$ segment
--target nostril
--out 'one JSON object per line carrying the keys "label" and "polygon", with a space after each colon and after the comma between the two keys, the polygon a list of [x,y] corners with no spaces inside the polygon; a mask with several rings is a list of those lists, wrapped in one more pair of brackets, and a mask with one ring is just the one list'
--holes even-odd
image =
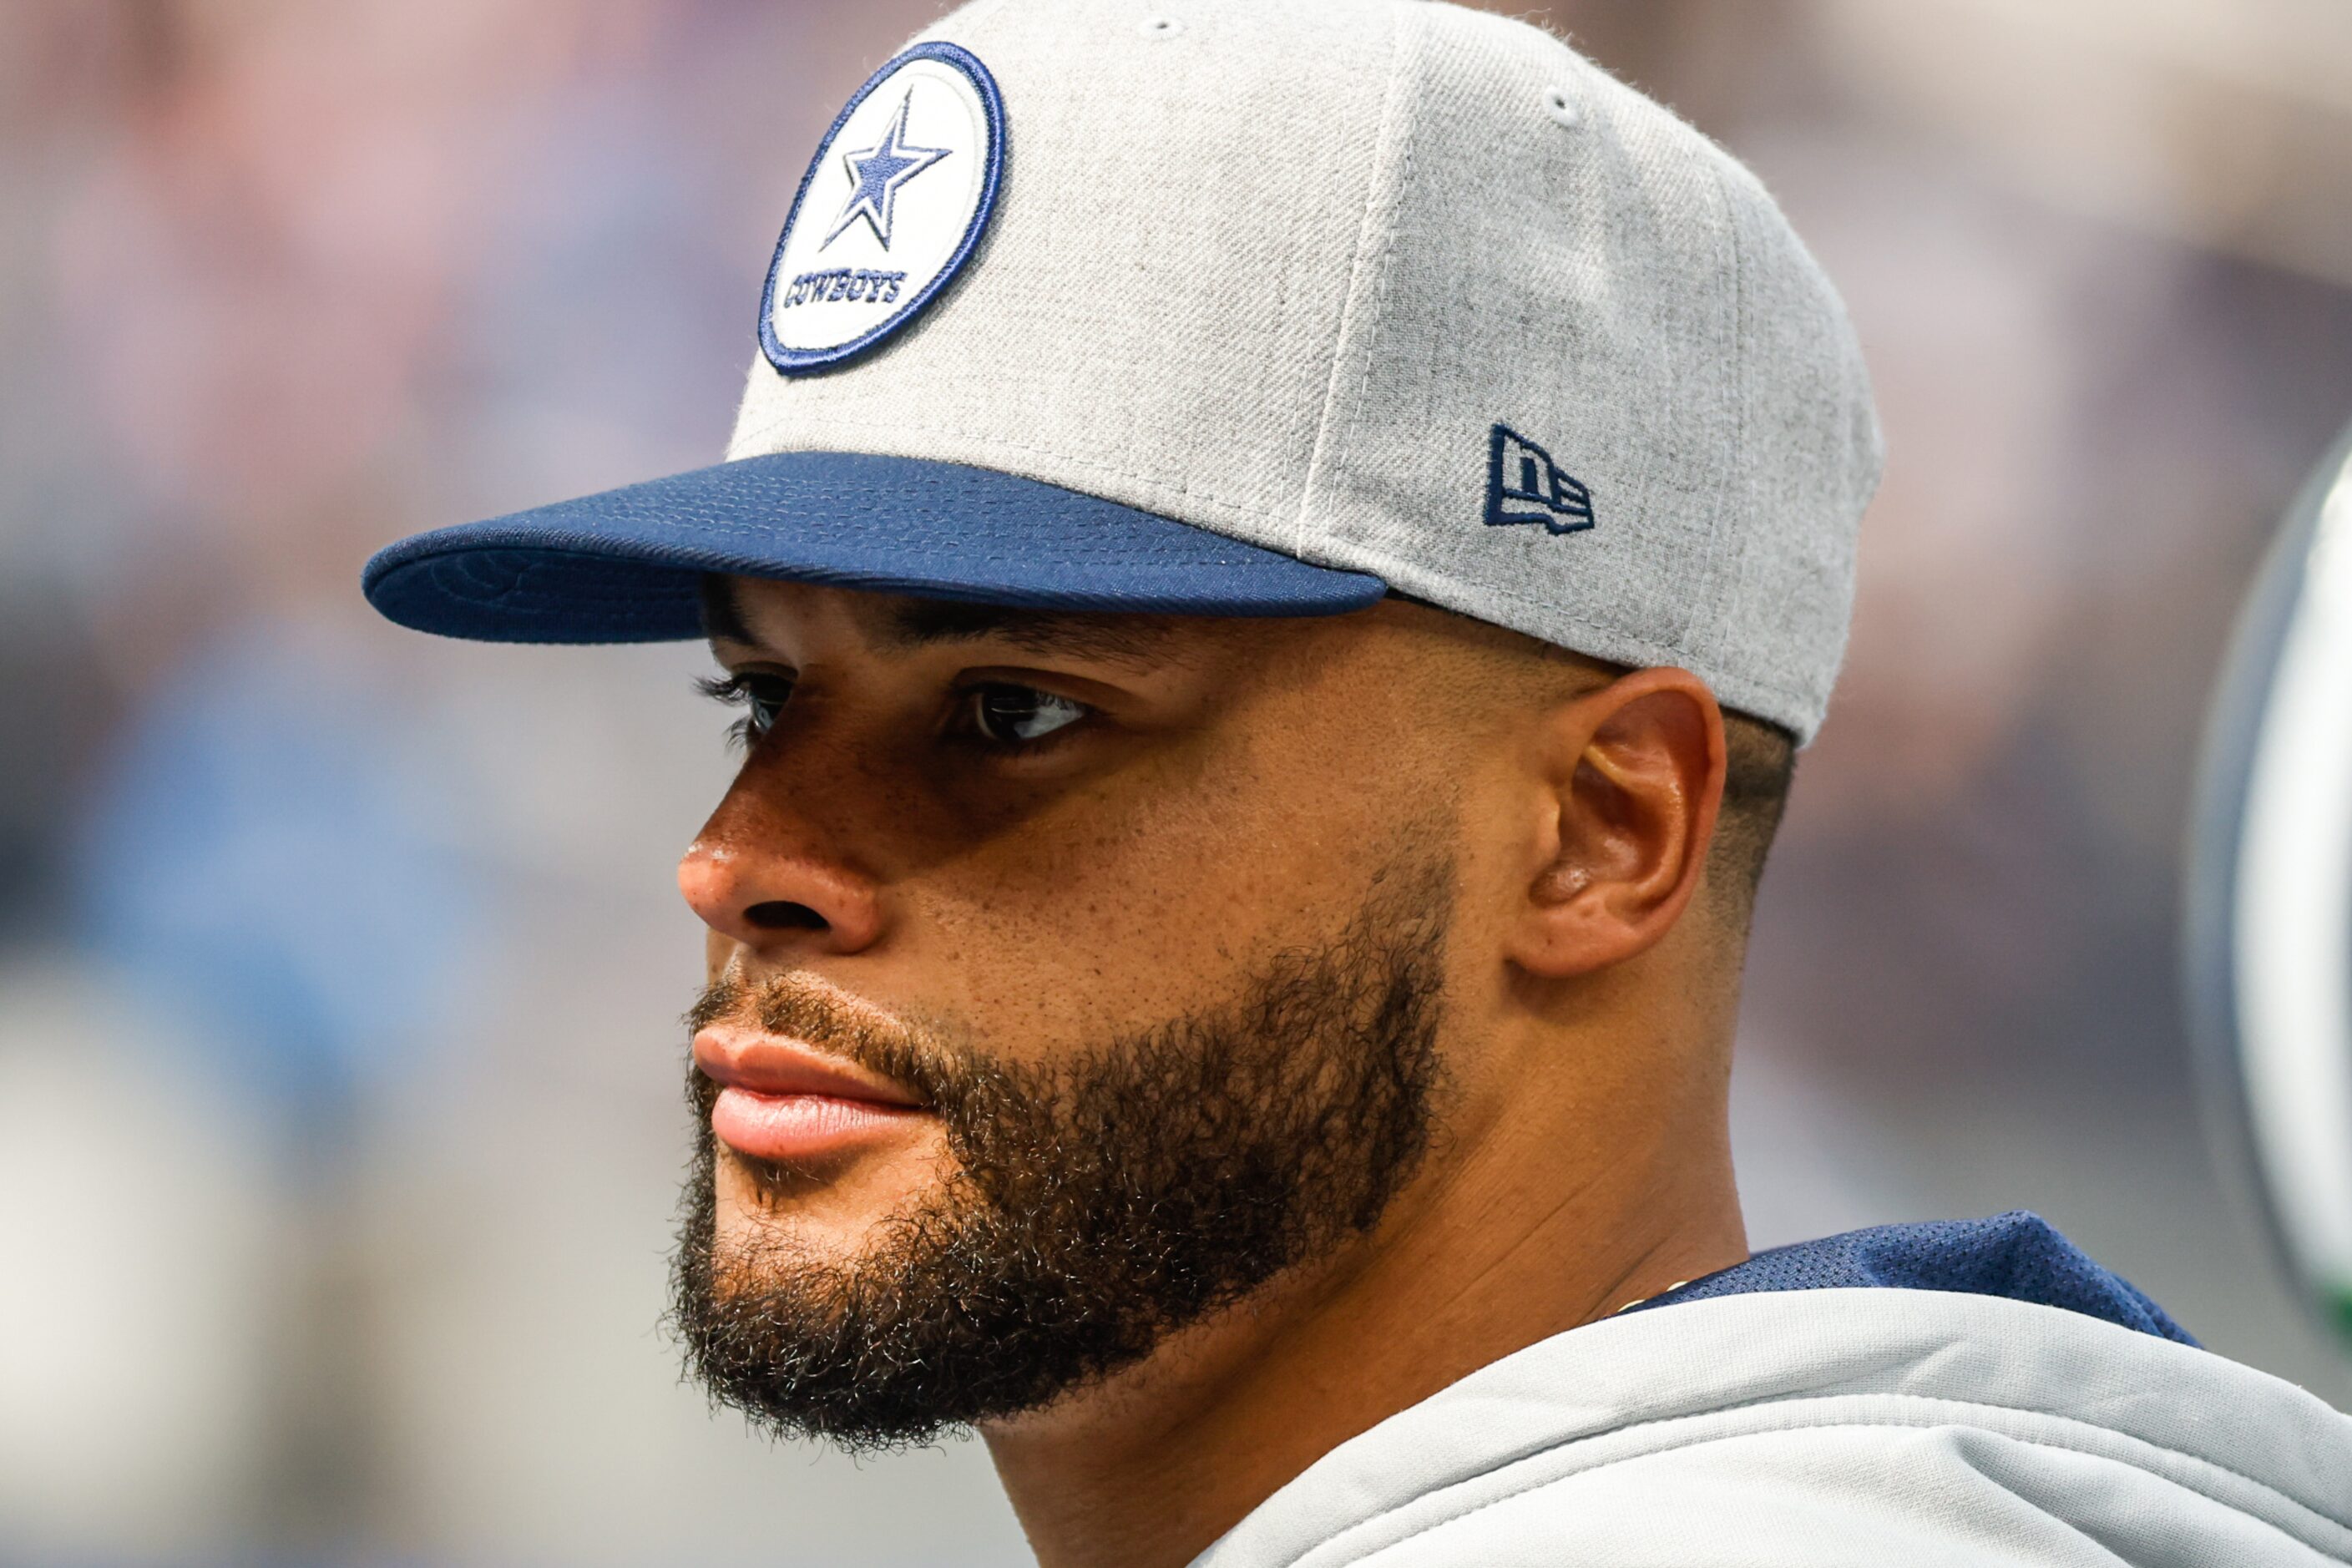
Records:
{"label": "nostril", "polygon": [[745,910],[744,917],[748,923],[764,931],[802,930],[823,931],[829,929],[829,921],[815,910],[802,903],[782,900],[772,900],[756,904]]}

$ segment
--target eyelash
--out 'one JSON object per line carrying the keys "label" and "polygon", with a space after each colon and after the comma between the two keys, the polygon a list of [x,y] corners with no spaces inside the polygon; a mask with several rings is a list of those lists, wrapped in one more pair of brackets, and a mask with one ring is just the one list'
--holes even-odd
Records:
{"label": "eyelash", "polygon": [[[984,681],[960,688],[954,693],[956,726],[952,732],[960,740],[981,750],[1003,755],[1038,755],[1053,747],[1095,715],[1090,706],[1062,696],[1012,681]],[[695,685],[702,695],[726,705],[744,707],[748,710],[727,728],[730,747],[745,751],[766,735],[790,700],[795,682],[775,674],[738,674],[697,679]],[[974,704],[987,692],[1010,690],[1028,693],[1077,709],[1081,717],[1032,741],[1006,742],[989,737],[971,716]],[[763,703],[772,710],[763,721],[760,714]]]}
{"label": "eyelash", "polygon": [[702,695],[728,706],[744,707],[747,711],[727,728],[726,736],[730,749],[746,750],[760,738],[773,722],[772,717],[765,723],[760,722],[755,689],[772,683],[783,685],[784,693],[774,704],[779,710],[789,699],[792,683],[775,676],[734,674],[697,679],[694,685]]}

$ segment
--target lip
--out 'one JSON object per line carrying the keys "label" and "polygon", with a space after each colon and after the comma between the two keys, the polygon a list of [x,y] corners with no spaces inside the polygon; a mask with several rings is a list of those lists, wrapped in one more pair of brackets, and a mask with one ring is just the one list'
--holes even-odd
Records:
{"label": "lip", "polygon": [[747,1158],[776,1163],[810,1162],[901,1135],[928,1113],[919,1100],[895,1083],[791,1038],[720,1025],[705,1028],[694,1037],[693,1053],[698,1068],[722,1087],[711,1111],[712,1132],[730,1148]]}

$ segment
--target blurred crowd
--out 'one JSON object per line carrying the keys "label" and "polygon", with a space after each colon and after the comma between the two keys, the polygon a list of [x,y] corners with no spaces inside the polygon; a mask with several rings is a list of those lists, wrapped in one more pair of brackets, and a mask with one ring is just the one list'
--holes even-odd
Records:
{"label": "blurred crowd", "polygon": [[[677,1091],[699,942],[669,868],[725,777],[722,721],[690,694],[698,648],[553,650],[447,646],[380,626],[357,596],[358,563],[392,538],[712,461],[750,363],[760,278],[809,151],[844,98],[939,7],[908,0],[113,1],[0,13],[0,1562],[636,1563],[733,1551],[786,1563],[1020,1563],[1019,1537],[973,1445],[858,1464],[759,1444],[683,1385],[658,1317],[686,1127]],[[2216,1347],[2352,1404],[2352,1366],[2301,1313],[2200,1132],[2173,954],[2181,843],[2199,728],[2233,609],[2277,515],[2352,405],[2352,9],[2321,0],[1562,0],[1546,19],[1756,165],[1847,294],[1874,365],[1890,443],[1843,685],[1800,780],[1759,915],[1736,1098],[1751,1239],[1759,1246],[1872,1222],[2037,1208]]]}

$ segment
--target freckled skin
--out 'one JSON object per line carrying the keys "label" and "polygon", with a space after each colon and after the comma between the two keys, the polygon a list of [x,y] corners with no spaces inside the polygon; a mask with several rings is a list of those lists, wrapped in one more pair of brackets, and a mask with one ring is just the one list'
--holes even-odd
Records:
{"label": "freckled skin", "polygon": [[[1122,647],[1097,650],[992,633],[912,642],[893,631],[908,600],[749,579],[734,584],[740,634],[713,638],[729,669],[792,678],[790,699],[681,863],[681,888],[708,925],[710,976],[807,975],[890,1016],[937,1025],[993,1058],[1046,1064],[1231,994],[1273,954],[1340,931],[1412,835],[1444,830],[1457,874],[1444,965],[1444,1110],[1434,1151],[1374,1231],[1167,1343],[1138,1367],[983,1433],[1043,1563],[1179,1565],[1336,1443],[1509,1352],[1745,1255],[1723,1121],[1739,945],[1696,903],[1725,769],[1721,717],[1702,682],[1677,669],[1618,676],[1492,627],[1402,601],[1324,619],[1123,621]],[[763,1188],[722,1148],[717,1176],[721,1242],[766,1230],[845,1258],[942,1178],[946,1148],[928,1119],[898,1142],[859,1151],[781,1192]],[[988,749],[956,729],[974,681],[1027,686],[1086,705],[1089,716],[1028,753]],[[761,918],[793,904],[823,921]]]}

